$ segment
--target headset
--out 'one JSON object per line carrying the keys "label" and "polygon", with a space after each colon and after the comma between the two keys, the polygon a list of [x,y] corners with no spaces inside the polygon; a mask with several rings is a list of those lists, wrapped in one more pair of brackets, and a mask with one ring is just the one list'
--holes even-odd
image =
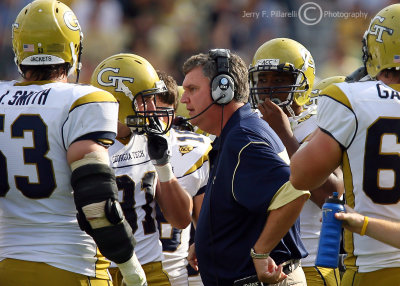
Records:
{"label": "headset", "polygon": [[211,81],[211,95],[213,102],[219,105],[225,105],[232,101],[234,97],[234,91],[235,89],[233,77],[230,73],[230,64],[229,66],[230,51],[227,49],[211,49],[209,52],[209,56],[216,62],[217,68],[217,73]]}
{"label": "headset", "polygon": [[188,121],[198,117],[208,110],[211,106],[215,104],[224,106],[233,100],[234,96],[235,87],[233,78],[230,72],[229,60],[230,56],[230,51],[227,49],[210,49],[209,52],[209,56],[216,62],[217,68],[217,73],[212,79],[210,83],[211,95],[212,99],[212,103],[199,113],[192,117],[181,119],[184,121]]}

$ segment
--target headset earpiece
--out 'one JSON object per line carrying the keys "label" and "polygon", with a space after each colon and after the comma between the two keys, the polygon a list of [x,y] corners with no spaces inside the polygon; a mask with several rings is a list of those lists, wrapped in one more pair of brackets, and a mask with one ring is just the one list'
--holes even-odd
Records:
{"label": "headset earpiece", "polygon": [[230,69],[229,62],[230,54],[229,50],[225,49],[213,49],[209,51],[210,57],[216,61],[217,67],[217,74],[211,81],[211,94],[213,101],[217,104],[221,105],[225,105],[232,101],[234,97],[234,92],[235,88],[234,85],[234,81],[230,73]]}
{"label": "headset earpiece", "polygon": [[228,104],[233,98],[234,93],[233,89],[234,85],[233,79],[231,77],[224,74],[220,74],[213,78],[213,79],[211,83],[211,94],[213,101],[214,101],[218,104],[223,105]]}

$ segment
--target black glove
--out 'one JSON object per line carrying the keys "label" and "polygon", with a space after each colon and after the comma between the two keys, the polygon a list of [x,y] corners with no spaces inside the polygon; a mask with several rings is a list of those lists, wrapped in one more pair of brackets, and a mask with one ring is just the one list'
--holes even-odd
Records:
{"label": "black glove", "polygon": [[169,139],[167,135],[149,134],[148,135],[148,140],[147,142],[149,155],[152,162],[155,166],[161,166],[166,164],[170,162],[170,158],[171,154]]}

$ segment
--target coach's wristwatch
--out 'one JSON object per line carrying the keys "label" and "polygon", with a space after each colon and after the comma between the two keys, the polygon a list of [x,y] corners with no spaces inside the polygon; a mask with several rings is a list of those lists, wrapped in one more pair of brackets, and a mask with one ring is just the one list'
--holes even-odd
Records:
{"label": "coach's wristwatch", "polygon": [[254,251],[254,248],[251,248],[250,253],[251,258],[256,259],[264,259],[268,258],[270,254],[269,252],[267,253],[259,254]]}

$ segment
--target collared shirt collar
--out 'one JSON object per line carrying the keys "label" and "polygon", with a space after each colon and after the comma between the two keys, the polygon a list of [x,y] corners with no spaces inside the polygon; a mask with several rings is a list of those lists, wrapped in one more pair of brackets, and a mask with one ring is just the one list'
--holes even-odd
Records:
{"label": "collared shirt collar", "polygon": [[250,104],[248,103],[247,103],[241,107],[234,112],[224,127],[219,137],[216,137],[212,144],[212,149],[209,153],[210,164],[212,165],[218,154],[226,134],[244,118],[250,115],[254,112],[251,108]]}
{"label": "collared shirt collar", "polygon": [[[215,140],[222,138],[224,138],[226,134],[244,118],[249,116],[254,112],[251,108],[250,104],[246,103],[241,107],[234,112],[227,122],[223,129],[221,135]],[[220,142],[223,143],[223,142],[224,141]]]}

